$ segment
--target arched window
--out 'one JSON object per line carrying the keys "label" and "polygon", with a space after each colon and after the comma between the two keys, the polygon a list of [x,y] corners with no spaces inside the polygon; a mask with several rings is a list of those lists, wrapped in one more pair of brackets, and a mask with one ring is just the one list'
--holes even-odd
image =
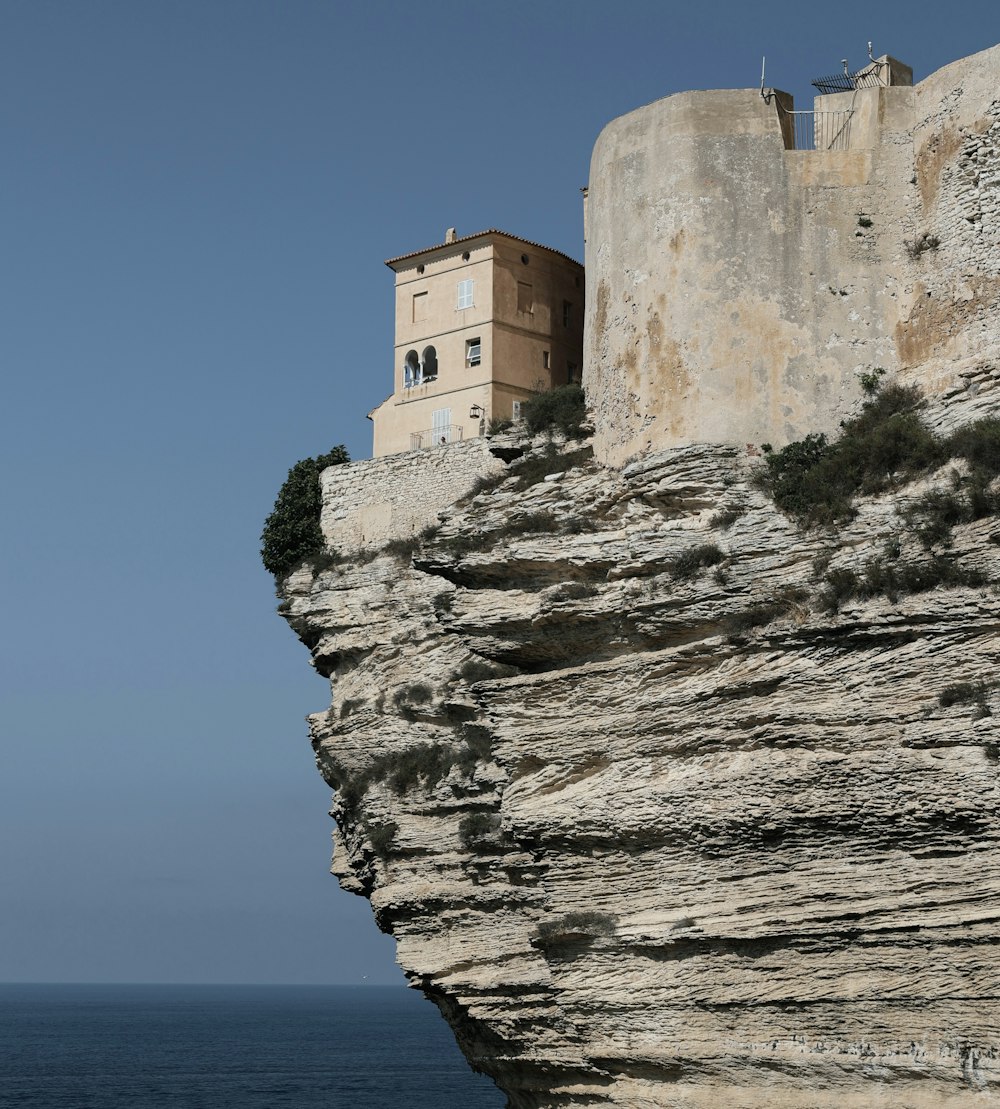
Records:
{"label": "arched window", "polygon": [[438,372],[438,367],[435,346],[429,346],[424,349],[422,359],[422,380],[429,381],[436,379]]}
{"label": "arched window", "polygon": [[404,368],[404,388],[409,388],[419,383],[420,377],[420,366],[417,351],[411,349],[405,356],[403,370]]}

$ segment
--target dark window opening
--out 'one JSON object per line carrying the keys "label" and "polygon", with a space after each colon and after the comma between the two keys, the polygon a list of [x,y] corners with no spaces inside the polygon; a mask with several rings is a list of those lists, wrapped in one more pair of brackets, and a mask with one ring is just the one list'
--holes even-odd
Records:
{"label": "dark window opening", "polygon": [[403,369],[404,371],[404,388],[410,388],[419,383],[420,379],[420,367],[418,355],[416,350],[409,350],[405,356]]}
{"label": "dark window opening", "polygon": [[422,365],[422,380],[426,382],[435,380],[438,375],[438,366],[435,347],[429,346],[423,350]]}

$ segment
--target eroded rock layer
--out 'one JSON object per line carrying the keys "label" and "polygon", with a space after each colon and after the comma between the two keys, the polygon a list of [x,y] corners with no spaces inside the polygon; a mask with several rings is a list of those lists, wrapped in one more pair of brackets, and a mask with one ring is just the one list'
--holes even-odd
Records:
{"label": "eroded rock layer", "polygon": [[[335,870],[345,888],[370,898],[379,925],[397,939],[399,961],[412,982],[437,1002],[471,1063],[494,1078],[516,1108],[559,1106],[702,1107],[964,1106],[993,1101],[1000,1086],[1000,849],[997,668],[1000,601],[995,585],[958,586],[833,605],[823,594],[830,570],[863,568],[871,557],[928,559],[901,512],[922,490],[948,484],[953,466],[878,498],[858,501],[856,518],[836,531],[801,531],[748,480],[757,460],[737,448],[696,445],[650,455],[618,472],[581,461],[561,476],[522,488],[514,474],[443,513],[441,528],[410,551],[398,548],[321,571],[300,570],[286,582],[286,615],[332,682],[332,707],[310,719],[318,766],[335,791]],[[933,406],[927,418],[943,431],[996,410],[997,372],[982,365]],[[950,551],[959,564],[1000,582],[1000,521],[992,516],[955,528]],[[960,682],[978,692],[955,703],[941,693]]]}

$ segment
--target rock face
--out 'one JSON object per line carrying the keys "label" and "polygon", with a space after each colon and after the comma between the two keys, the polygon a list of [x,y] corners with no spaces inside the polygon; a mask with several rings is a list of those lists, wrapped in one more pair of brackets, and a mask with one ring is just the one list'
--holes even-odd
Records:
{"label": "rock face", "polygon": [[[824,575],[877,557],[928,558],[900,512],[924,488],[948,485],[948,469],[858,504],[856,518],[835,532],[799,530],[749,480],[757,459],[743,447],[696,444],[649,454],[621,470],[599,467],[580,450],[547,459],[539,442],[525,460],[443,514],[438,532],[316,573],[305,567],[286,580],[283,610],[333,687],[331,708],[310,718],[318,767],[335,792],[335,870],[344,888],[370,898],[379,927],[394,934],[407,977],[438,1004],[472,1065],[493,1077],[516,1109],[559,1106],[700,1107],[968,1106],[1000,1100],[1000,774],[996,679],[1000,598],[994,585],[961,586],[834,605],[824,600]],[[1000,374],[984,365],[943,389],[926,416],[941,431],[998,410]],[[961,565],[1000,581],[1000,521],[994,516],[955,528],[952,550]],[[968,686],[957,702],[941,693],[958,682]]]}

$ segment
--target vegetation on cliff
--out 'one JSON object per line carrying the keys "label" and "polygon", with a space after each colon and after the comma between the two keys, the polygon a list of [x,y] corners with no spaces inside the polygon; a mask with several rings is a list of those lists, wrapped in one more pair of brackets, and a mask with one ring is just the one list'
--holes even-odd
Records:
{"label": "vegetation on cliff", "polygon": [[350,462],[349,453],[341,444],[321,456],[301,460],[292,467],[278,494],[272,511],[265,522],[261,537],[261,556],[265,568],[275,576],[283,576],[306,559],[322,553],[324,545],[320,524],[322,501],[320,474],[326,467]]}
{"label": "vegetation on cliff", "polygon": [[533,436],[546,432],[560,431],[567,439],[581,437],[586,419],[586,400],[583,387],[578,384],[570,383],[539,394],[523,404],[522,413],[526,431]]}
{"label": "vegetation on cliff", "polygon": [[967,473],[954,473],[951,491],[933,490],[911,506],[907,520],[928,550],[936,543],[947,544],[952,526],[997,513],[1000,497],[989,486],[1000,473],[1000,418],[988,417],[969,424],[945,438],[930,430],[920,413],[925,403],[918,387],[894,384],[879,389],[876,379],[869,379],[865,386],[869,395],[859,415],[842,423],[840,436],[830,442],[824,434],[811,434],[775,452],[766,443],[764,465],[757,471],[757,484],[772,497],[777,507],[806,527],[835,524],[854,515],[853,500],[857,494],[872,495],[897,487],[952,460],[965,459]]}

